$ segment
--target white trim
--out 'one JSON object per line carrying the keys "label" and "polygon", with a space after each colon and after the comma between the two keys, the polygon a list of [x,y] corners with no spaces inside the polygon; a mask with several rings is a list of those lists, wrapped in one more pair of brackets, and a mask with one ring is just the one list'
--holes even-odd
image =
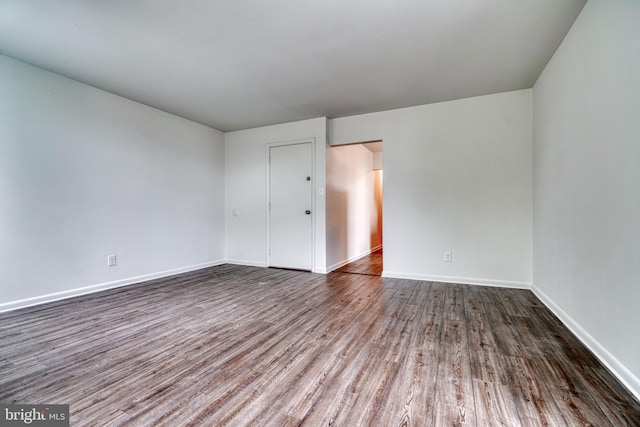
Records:
{"label": "white trim", "polygon": [[351,257],[345,260],[339,262],[327,268],[327,272],[330,272],[342,267],[347,264],[355,261],[369,255],[374,252],[382,248],[382,244],[375,247],[360,254]]}
{"label": "white trim", "polygon": [[599,360],[635,397],[636,399],[640,400],[640,378],[636,377],[629,369],[614,356],[609,351],[584,329],[568,314],[539,288],[535,284],[531,286],[533,292],[562,322]]}
{"label": "white trim", "polygon": [[132,277],[70,290],[34,297],[0,304],[0,313],[27,307],[34,306],[87,294],[89,294],[109,289],[131,285],[151,280],[170,276],[201,269],[224,264],[224,260],[218,260],[205,263],[178,268],[155,273]]}
{"label": "white trim", "polygon": [[388,271],[383,271],[382,277],[418,280],[448,283],[464,284],[499,287],[523,289],[531,289],[532,284],[527,282],[510,281],[490,279],[447,276],[429,275],[408,273]]}
{"label": "white trim", "polygon": [[245,266],[259,267],[266,268],[267,266],[266,262],[251,261],[247,260],[230,259],[226,259],[224,263],[236,265]]}
{"label": "white trim", "polygon": [[[227,259],[224,263],[243,266],[250,266],[254,267],[267,268],[269,267],[266,262],[259,262],[243,260]],[[321,274],[326,274],[329,272],[325,269],[321,269],[320,268],[312,270],[310,272]],[[304,267],[301,271],[306,270]],[[275,269],[279,267],[273,266]],[[285,267],[288,268],[294,268],[292,267]]]}

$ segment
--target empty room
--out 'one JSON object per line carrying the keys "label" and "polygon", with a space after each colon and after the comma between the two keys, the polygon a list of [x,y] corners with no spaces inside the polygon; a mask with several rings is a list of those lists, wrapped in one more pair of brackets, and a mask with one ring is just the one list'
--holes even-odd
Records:
{"label": "empty room", "polygon": [[635,0],[335,1],[162,1],[0,0],[0,425],[145,426],[640,426],[640,2]]}

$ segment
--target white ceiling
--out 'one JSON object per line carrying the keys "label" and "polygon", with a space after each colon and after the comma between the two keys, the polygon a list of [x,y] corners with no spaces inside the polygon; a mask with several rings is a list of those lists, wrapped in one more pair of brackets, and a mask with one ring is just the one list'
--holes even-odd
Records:
{"label": "white ceiling", "polygon": [[372,152],[374,153],[383,151],[383,142],[381,141],[375,141],[377,142],[362,143],[363,146],[368,149]]}
{"label": "white ceiling", "polygon": [[228,131],[323,116],[338,117],[532,87],[586,1],[582,0],[166,0],[0,0],[0,53],[19,59],[111,92],[224,131]]}

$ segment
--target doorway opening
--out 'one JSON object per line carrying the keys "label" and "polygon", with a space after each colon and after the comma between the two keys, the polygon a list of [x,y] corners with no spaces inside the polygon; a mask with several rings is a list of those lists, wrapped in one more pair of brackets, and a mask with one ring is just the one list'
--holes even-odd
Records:
{"label": "doorway opening", "polygon": [[383,144],[381,140],[333,146],[328,149],[327,158],[327,261],[328,270],[344,273],[373,275],[381,276],[383,271],[383,174],[382,166]]}

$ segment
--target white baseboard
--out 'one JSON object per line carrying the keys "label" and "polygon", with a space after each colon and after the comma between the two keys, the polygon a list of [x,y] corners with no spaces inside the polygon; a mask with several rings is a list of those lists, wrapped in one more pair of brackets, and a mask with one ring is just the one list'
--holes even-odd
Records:
{"label": "white baseboard", "polygon": [[527,282],[510,281],[500,280],[463,277],[448,276],[430,275],[408,273],[383,270],[382,277],[428,281],[439,282],[487,286],[523,289],[531,289],[532,284]]}
{"label": "white baseboard", "polygon": [[330,272],[342,267],[347,264],[369,255],[374,252],[382,248],[382,244],[375,247],[347,259],[334,264],[331,266],[327,267],[326,272]]}
{"label": "white baseboard", "polygon": [[[269,266],[264,262],[259,262],[242,260],[232,259],[228,259],[224,261],[226,264],[230,264],[242,266],[248,266],[265,268]],[[327,274],[327,269],[323,268],[316,268],[311,271],[314,273]]]}
{"label": "white baseboard", "polygon": [[210,267],[220,265],[226,263],[222,260],[218,260],[200,264],[194,265],[128,278],[64,291],[25,299],[0,304],[0,313],[4,312],[61,300],[114,288],[126,286],[155,279],[161,278]]}
{"label": "white baseboard", "polygon": [[640,378],[636,377],[633,373],[592,336],[586,331],[558,305],[541,290],[533,284],[532,291],[562,322],[601,362],[635,397],[636,399],[640,400]]}
{"label": "white baseboard", "polygon": [[267,266],[266,262],[260,262],[243,260],[231,259],[227,259],[226,258],[225,263],[230,264],[244,266],[263,267],[267,267]]}

